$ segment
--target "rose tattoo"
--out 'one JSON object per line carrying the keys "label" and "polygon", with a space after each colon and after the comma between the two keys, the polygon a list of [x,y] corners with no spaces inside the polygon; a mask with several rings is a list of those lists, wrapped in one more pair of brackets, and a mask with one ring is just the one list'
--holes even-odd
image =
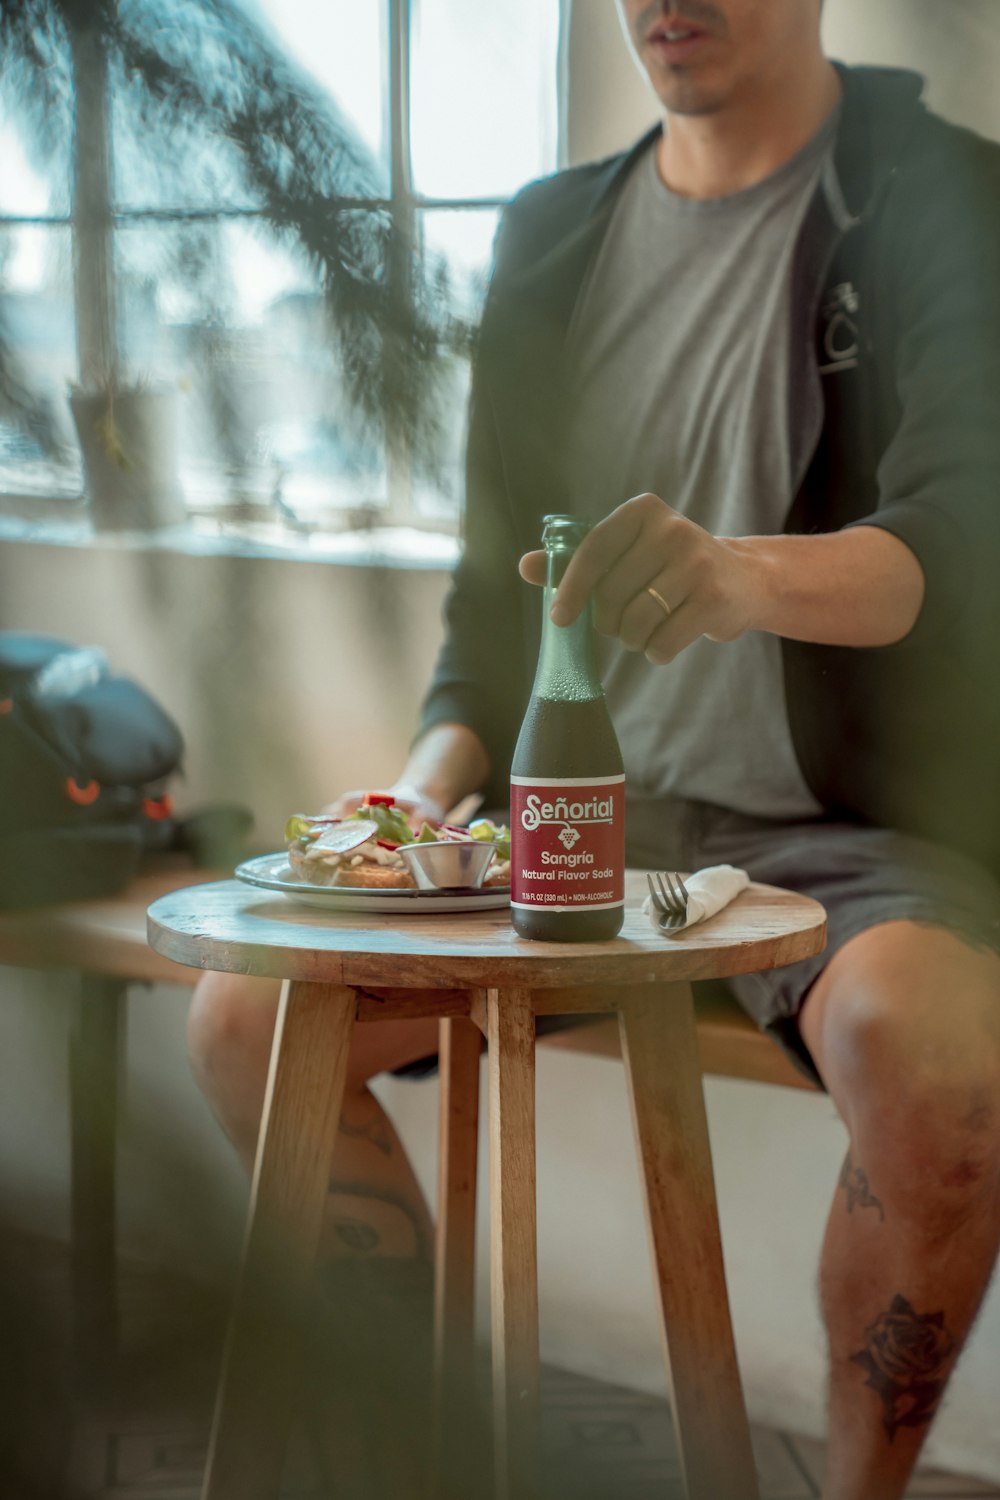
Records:
{"label": "rose tattoo", "polygon": [[866,1348],[849,1357],[867,1373],[866,1384],[878,1393],[883,1403],[883,1424],[891,1441],[900,1427],[917,1427],[930,1421],[944,1386],[944,1366],[957,1345],[944,1325],[944,1312],[919,1315],[905,1297],[897,1294],[887,1312],[882,1313],[866,1331]]}
{"label": "rose tattoo", "polygon": [[885,1215],[883,1205],[879,1199],[871,1193],[868,1176],[864,1171],[854,1166],[849,1153],[845,1159],[840,1177],[839,1184],[846,1192],[848,1213],[852,1213],[855,1206],[877,1208],[881,1219],[884,1223]]}

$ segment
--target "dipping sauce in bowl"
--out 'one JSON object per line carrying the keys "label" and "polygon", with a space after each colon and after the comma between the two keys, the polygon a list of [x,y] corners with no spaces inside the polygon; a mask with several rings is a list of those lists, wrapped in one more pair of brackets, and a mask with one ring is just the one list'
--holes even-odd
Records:
{"label": "dipping sauce in bowl", "polygon": [[469,839],[403,844],[396,850],[421,890],[477,889],[481,886],[495,851],[495,845],[491,842]]}

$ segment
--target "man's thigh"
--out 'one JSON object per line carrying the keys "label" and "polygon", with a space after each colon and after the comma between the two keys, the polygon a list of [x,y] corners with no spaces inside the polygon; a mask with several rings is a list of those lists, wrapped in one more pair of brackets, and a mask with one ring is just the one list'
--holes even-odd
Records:
{"label": "man's thigh", "polygon": [[[795,890],[819,900],[828,913],[828,944],[824,953],[787,967],[728,981],[734,995],[759,1024],[773,1035],[804,1070],[824,1082],[799,1021],[806,1005],[837,981],[837,993],[870,995],[871,986],[861,989],[847,977],[870,973],[882,977],[880,993],[899,996],[898,1005],[915,1004],[923,976],[935,975],[926,1000],[928,1022],[951,1005],[950,997],[966,967],[966,951],[977,974],[976,954],[993,958],[1000,949],[1000,885],[986,869],[961,854],[891,830],[827,821],[782,825],[725,815],[707,819],[706,834],[694,852],[700,864],[727,861],[746,868],[754,880]],[[907,937],[889,935],[896,927],[910,929]]]}

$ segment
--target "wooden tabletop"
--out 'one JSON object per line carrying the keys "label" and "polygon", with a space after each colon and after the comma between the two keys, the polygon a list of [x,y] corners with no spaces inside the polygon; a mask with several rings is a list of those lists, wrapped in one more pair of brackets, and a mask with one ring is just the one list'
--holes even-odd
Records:
{"label": "wooden tabletop", "polygon": [[451,914],[418,913],[396,915],[327,912],[232,880],[176,891],[153,902],[148,914],[149,944],[164,957],[190,967],[310,981],[403,988],[521,986],[533,988],[698,980],[781,967],[823,950],[826,936],[825,909],[810,898],[768,886],[752,885],[719,915],[669,938],[657,933],[639,909],[647,890],[642,872],[629,872],[626,881],[626,916],[621,936],[609,942],[561,944],[526,941],[514,934],[507,909]]}

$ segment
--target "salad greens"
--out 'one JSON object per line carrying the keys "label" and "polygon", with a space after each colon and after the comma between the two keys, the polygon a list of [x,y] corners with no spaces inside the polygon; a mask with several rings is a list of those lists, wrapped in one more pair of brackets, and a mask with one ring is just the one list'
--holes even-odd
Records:
{"label": "salad greens", "polygon": [[312,822],[305,814],[292,814],[285,823],[284,835],[286,842],[303,837],[310,833]]}
{"label": "salad greens", "polygon": [[[496,846],[496,857],[500,860],[510,859],[510,835],[507,827],[495,825],[490,819],[476,819],[466,829],[436,828],[425,820],[416,836],[403,808],[375,802],[359,808],[342,821],[360,820],[375,823],[377,830],[376,837],[386,843],[397,844],[438,842],[450,835],[470,837],[476,841],[493,842]],[[285,826],[285,841],[299,840],[307,844],[318,836],[325,825],[334,826],[339,820],[332,818],[311,818],[301,814],[292,814]]]}
{"label": "salad greens", "polygon": [[500,860],[506,860],[510,858],[510,836],[509,829],[504,825],[498,826],[488,819],[478,819],[469,824],[468,831],[473,839],[481,841],[493,841],[496,846],[496,858]]}
{"label": "salad greens", "polygon": [[413,832],[404,812],[401,808],[380,803],[374,803],[368,806],[363,806],[350,815],[351,819],[371,821],[375,822],[378,829],[377,838],[397,844],[414,842]]}

